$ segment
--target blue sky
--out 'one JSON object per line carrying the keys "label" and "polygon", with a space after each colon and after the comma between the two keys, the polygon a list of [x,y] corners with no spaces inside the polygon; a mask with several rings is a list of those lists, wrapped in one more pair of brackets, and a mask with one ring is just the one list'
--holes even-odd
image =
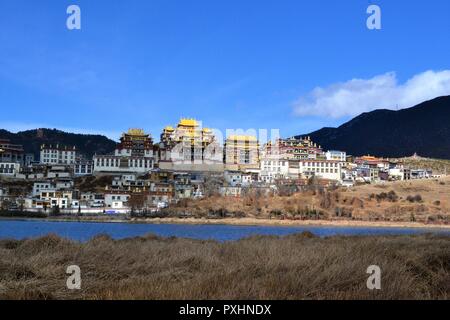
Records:
{"label": "blue sky", "polygon": [[[286,0],[214,0],[132,0],[126,1],[106,0],[0,0],[0,127],[14,131],[38,127],[58,128],[80,132],[100,132],[116,139],[120,132],[131,127],[141,127],[158,137],[163,126],[177,123],[180,117],[194,117],[203,121],[204,126],[221,129],[279,128],[282,136],[306,133],[327,126],[339,125],[361,112],[380,107],[390,108],[405,107],[437,95],[450,94],[450,18],[450,0],[373,0],[316,0],[312,1]],[[69,31],[66,27],[66,9],[71,3],[81,7],[82,30]],[[368,30],[366,26],[367,8],[371,4],[379,5],[382,11],[382,30]]]}

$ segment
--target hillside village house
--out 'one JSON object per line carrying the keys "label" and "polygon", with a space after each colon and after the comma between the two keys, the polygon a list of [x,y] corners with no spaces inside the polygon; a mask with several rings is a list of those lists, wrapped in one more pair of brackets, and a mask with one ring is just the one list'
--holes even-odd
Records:
{"label": "hillside village house", "polygon": [[165,206],[172,202],[174,197],[174,187],[172,183],[168,182],[153,182],[151,185],[150,192],[148,193],[148,197],[147,202],[149,202],[153,204],[154,205],[161,207]]}
{"label": "hillside village house", "polygon": [[47,171],[46,176],[47,179],[54,179],[67,178],[71,178],[72,176],[72,171],[70,166],[63,166],[59,165],[57,166],[53,166],[47,167]]}
{"label": "hillside village house", "polygon": [[50,181],[43,181],[41,182],[36,182],[33,184],[32,195],[33,197],[37,197],[41,195],[42,192],[56,192],[56,184]]}
{"label": "hillside village house", "polygon": [[331,161],[347,162],[347,155],[345,151],[341,151],[332,150],[325,152],[326,160]]}
{"label": "hillside village house", "polygon": [[40,163],[43,164],[53,165],[56,164],[73,165],[76,160],[76,147],[70,147],[57,144],[53,146],[49,145],[42,144],[40,152]]}
{"label": "hillside village house", "polygon": [[260,172],[261,181],[268,183],[272,183],[276,180],[281,179],[294,179],[315,177],[330,180],[342,181],[342,163],[339,161],[313,160],[290,160],[273,156],[264,158],[261,162],[261,174]]}
{"label": "hillside village house", "polygon": [[19,145],[11,144],[9,139],[0,139],[0,175],[5,176],[12,177],[20,173],[23,168],[28,166],[34,157],[32,155],[26,154],[23,149],[23,146]]}
{"label": "hillside village house", "polygon": [[88,160],[80,159],[76,161],[74,165],[74,175],[77,176],[81,176],[92,175],[94,171],[94,163],[92,160]]}
{"label": "hillside village house", "polygon": [[229,186],[235,187],[236,186],[242,186],[243,182],[242,177],[243,177],[243,173],[239,171],[225,171],[224,174],[224,180],[226,185]]}
{"label": "hillside village house", "polygon": [[302,138],[298,138],[293,137],[286,139],[278,139],[274,142],[270,141],[266,143],[262,151],[263,156],[272,155],[283,155],[283,158],[292,160],[313,159],[325,159],[325,155],[320,145],[319,146],[310,139],[310,137]]}
{"label": "hillside village house", "polygon": [[73,179],[69,178],[62,178],[58,179],[53,179],[53,182],[57,190],[69,190],[73,188],[74,187],[74,183]]}
{"label": "hillside village house", "polygon": [[126,207],[126,204],[130,198],[130,193],[116,192],[109,192],[104,194],[104,201],[105,207],[115,209],[122,209]]}
{"label": "hillside village house", "polygon": [[357,157],[354,162],[360,167],[369,168],[377,168],[385,170],[387,170],[390,168],[390,164],[388,160],[368,155],[368,156]]}
{"label": "hillside village house", "polygon": [[149,134],[147,134],[141,129],[131,129],[126,133],[124,133],[120,139],[120,143],[116,147],[114,155],[96,155],[93,157],[94,167],[94,173],[139,173],[143,174],[151,170],[154,166],[155,160],[153,150],[153,141]]}
{"label": "hillside village house", "polygon": [[421,169],[413,169],[410,171],[411,179],[427,179],[432,177],[432,172],[431,170]]}
{"label": "hillside village house", "polygon": [[324,179],[338,181],[342,180],[342,163],[340,160],[336,161],[316,160],[301,160],[299,170],[301,176],[308,178],[313,176]]}
{"label": "hillside village house", "polygon": [[60,209],[66,209],[70,208],[72,203],[73,197],[73,192],[69,190],[63,191],[59,191],[55,188],[46,188],[34,190],[34,194],[33,198],[26,198],[24,206],[28,209],[45,209],[58,207]]}
{"label": "hillside village house", "polygon": [[274,180],[288,178],[289,174],[289,160],[281,157],[280,155],[266,155],[261,158],[260,165],[260,181],[267,183],[272,183],[276,181]]}
{"label": "hillside village house", "polygon": [[18,173],[14,174],[14,178],[20,180],[29,180],[27,181],[34,180],[41,180],[45,178],[45,177],[44,173],[32,173],[34,172],[29,173],[22,171],[22,173]]}
{"label": "hillside village house", "polygon": [[392,180],[410,180],[411,178],[411,171],[409,168],[405,168],[402,166],[397,166],[393,168],[390,168],[388,171],[389,176],[391,179]]}
{"label": "hillside village house", "polygon": [[234,171],[226,170],[224,173],[224,181],[226,186],[240,186],[247,187],[251,185],[253,183],[257,181],[257,178],[255,181],[252,173],[250,173],[239,171]]}
{"label": "hillside village house", "polygon": [[177,199],[187,199],[193,197],[193,196],[195,192],[194,187],[191,182],[191,176],[189,173],[185,172],[176,172],[178,173],[174,173],[173,178],[175,186],[174,193],[174,197]]}
{"label": "hillside village house", "polygon": [[18,163],[22,165],[25,165],[25,154],[23,148],[23,146],[19,145],[15,145],[10,143],[10,140],[6,139],[0,139],[0,163]]}
{"label": "hillside village house", "polygon": [[46,175],[48,168],[46,165],[41,165],[37,163],[33,163],[30,165],[25,167],[21,167],[19,172],[15,174],[13,178],[15,179],[22,180],[43,180]]}
{"label": "hillside village house", "polygon": [[0,186],[0,207],[2,207],[3,202],[6,197],[8,196],[7,191],[6,189]]}
{"label": "hillside village house", "polygon": [[44,192],[41,196],[41,200],[49,200],[51,209],[52,208],[57,207],[61,209],[66,209],[70,207],[72,202],[72,191],[66,191],[62,192],[57,192],[53,194],[49,193],[47,197],[46,196]]}
{"label": "hillside village house", "polygon": [[19,163],[11,163],[5,162],[7,163],[0,163],[0,175],[5,176],[14,176],[20,172],[20,169],[21,167]]}
{"label": "hillside village house", "polygon": [[368,156],[357,157],[354,161],[355,166],[354,169],[357,175],[357,179],[363,182],[369,183],[389,179],[389,172],[391,165],[389,161],[385,159],[379,158],[373,156],[367,155]]}
{"label": "hillside village house", "polygon": [[79,205],[83,207],[83,206],[89,208],[99,208],[104,207],[104,194],[102,193],[82,192],[79,195]]}
{"label": "hillside village house", "polygon": [[69,165],[51,165],[33,164],[31,167],[21,168],[20,173],[16,173],[13,178],[20,180],[29,180],[34,181],[32,180],[38,181],[46,179],[71,179],[73,175],[73,167]]}

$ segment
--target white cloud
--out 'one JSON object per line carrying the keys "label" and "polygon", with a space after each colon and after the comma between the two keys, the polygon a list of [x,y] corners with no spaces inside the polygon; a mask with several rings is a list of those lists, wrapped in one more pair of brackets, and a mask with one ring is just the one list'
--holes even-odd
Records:
{"label": "white cloud", "polygon": [[416,75],[403,84],[399,84],[395,72],[392,72],[376,76],[370,79],[353,79],[346,82],[333,84],[325,88],[318,87],[306,96],[299,99],[294,103],[294,110],[296,115],[303,116],[320,116],[338,118],[345,116],[355,116],[365,112],[377,109],[394,109],[398,106],[399,109],[411,107],[425,101],[435,98],[439,96],[450,95],[450,70],[442,71],[428,71]]}

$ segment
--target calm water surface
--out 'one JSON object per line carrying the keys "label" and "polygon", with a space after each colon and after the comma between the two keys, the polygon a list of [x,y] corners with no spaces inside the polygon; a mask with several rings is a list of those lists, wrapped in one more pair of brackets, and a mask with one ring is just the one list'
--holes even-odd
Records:
{"label": "calm water surface", "polygon": [[309,231],[318,236],[349,235],[397,235],[427,233],[438,233],[450,236],[450,230],[438,229],[391,228],[359,227],[297,226],[293,227],[279,226],[241,226],[219,225],[193,225],[171,224],[146,224],[112,223],[68,222],[29,221],[11,220],[0,220],[0,239],[10,238],[17,239],[34,238],[52,233],[70,239],[80,241],[86,241],[99,234],[107,234],[115,239],[119,239],[153,234],[165,237],[173,236],[186,238],[203,239],[214,239],[220,241],[232,241],[254,235],[274,235],[281,236],[305,231]]}

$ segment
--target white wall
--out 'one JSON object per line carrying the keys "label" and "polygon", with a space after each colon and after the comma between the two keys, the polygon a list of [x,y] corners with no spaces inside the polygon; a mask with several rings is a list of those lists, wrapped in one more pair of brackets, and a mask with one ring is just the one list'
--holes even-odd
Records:
{"label": "white wall", "polygon": [[122,166],[120,165],[124,158],[122,157],[110,156],[112,157],[104,156],[98,156],[94,158],[94,173],[106,172],[117,173],[123,172],[124,173],[132,172],[137,173],[146,173],[153,169],[154,165],[154,162],[152,158],[147,158],[143,157],[137,158],[136,157],[130,158],[126,158],[126,166]]}
{"label": "white wall", "polygon": [[337,161],[346,162],[346,152],[342,151],[327,151],[325,155],[326,155],[326,159],[329,161]]}
{"label": "white wall", "polygon": [[112,207],[113,203],[116,202],[127,202],[130,196],[128,195],[130,194],[105,194],[105,198],[104,200],[105,206],[110,207]]}
{"label": "white wall", "polygon": [[283,159],[278,156],[270,155],[271,156],[266,156],[261,159],[260,166],[261,173],[260,174],[261,180],[269,183],[274,182],[275,179],[279,179],[288,178],[289,174],[289,162],[287,159]]}
{"label": "white wall", "polygon": [[76,157],[76,151],[74,150],[69,150],[47,149],[42,149],[40,152],[40,163],[43,164],[64,164],[71,165],[75,163]]}
{"label": "white wall", "polygon": [[18,163],[0,163],[0,175],[9,176],[13,176],[18,173],[20,172],[20,164]]}
{"label": "white wall", "polygon": [[37,182],[33,184],[33,188],[32,193],[33,197],[35,197],[41,194],[42,191],[47,192],[52,192],[56,191],[56,188],[54,184],[50,182]]}
{"label": "white wall", "polygon": [[334,161],[307,160],[306,160],[300,162],[300,169],[301,173],[314,172],[315,176],[320,178],[341,181],[342,165],[340,162]]}

